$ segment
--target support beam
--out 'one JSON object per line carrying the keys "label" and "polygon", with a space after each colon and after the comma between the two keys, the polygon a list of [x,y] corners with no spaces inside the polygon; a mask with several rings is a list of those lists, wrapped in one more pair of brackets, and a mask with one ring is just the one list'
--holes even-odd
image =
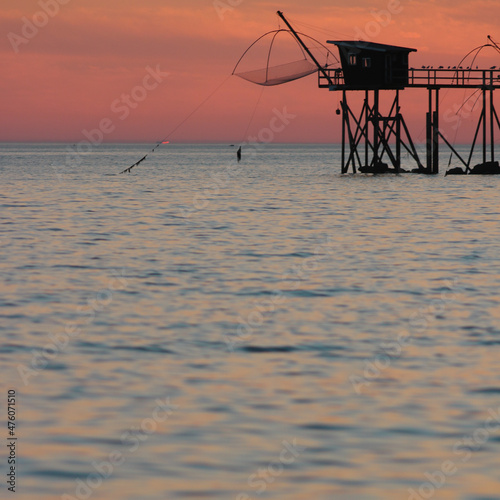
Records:
{"label": "support beam", "polygon": [[427,170],[428,173],[432,173],[432,161],[433,157],[432,153],[433,149],[432,132],[432,88],[428,88],[428,110],[426,114],[426,136]]}
{"label": "support beam", "polygon": [[403,116],[401,114],[401,122],[405,131],[406,136],[408,140],[411,150],[403,143],[403,145],[405,148],[411,155],[417,163],[418,169],[423,171],[424,167],[421,162],[416,148],[413,142],[409,131]]}
{"label": "support beam", "polygon": [[431,111],[426,112],[426,167],[427,173],[432,173],[432,135],[431,137],[432,126]]}
{"label": "support beam", "polygon": [[377,88],[374,92],[373,117],[373,148],[374,148],[372,164],[375,166],[380,162],[378,153],[379,145],[379,91]]}
{"label": "support beam", "polygon": [[396,170],[399,174],[401,167],[401,118],[399,102],[399,89],[396,92],[396,97],[395,101],[396,105]]}
{"label": "support beam", "polygon": [[491,156],[491,162],[495,162],[495,148],[494,125],[494,108],[493,89],[490,89],[490,134]]}
{"label": "support beam", "polygon": [[484,87],[482,90],[483,110],[483,114],[484,118],[482,131],[483,133],[483,163],[486,163],[487,159],[487,115],[486,117],[487,109],[486,94],[486,90]]}
{"label": "support beam", "polygon": [[460,155],[441,132],[439,132],[439,135],[448,146],[451,150],[458,158],[463,164],[467,169],[467,163]]}
{"label": "support beam", "polygon": [[347,118],[345,106],[346,104],[346,92],[344,89],[343,94],[342,103],[342,155],[341,162],[342,172],[343,174],[347,172],[345,162],[345,146],[346,124],[346,120]]}
{"label": "support beam", "polygon": [[470,170],[470,166],[474,151],[477,139],[481,126],[483,122],[484,113],[484,109],[483,109],[479,118],[474,137],[471,147],[466,169],[466,174]]}
{"label": "support beam", "polygon": [[439,174],[439,90],[437,87],[435,90],[435,109],[433,113],[433,139],[432,137],[433,145],[432,174]]}
{"label": "support beam", "polygon": [[369,163],[369,147],[368,128],[370,112],[369,107],[369,92],[367,89],[365,92],[365,122],[366,126],[365,143],[365,165],[366,167]]}

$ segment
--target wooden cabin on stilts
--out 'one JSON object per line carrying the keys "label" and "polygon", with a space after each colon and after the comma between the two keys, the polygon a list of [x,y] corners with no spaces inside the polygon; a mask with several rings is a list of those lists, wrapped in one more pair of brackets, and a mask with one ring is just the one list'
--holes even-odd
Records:
{"label": "wooden cabin on stilts", "polygon": [[[341,105],[338,111],[342,118],[342,150],[341,173],[357,172],[378,174],[404,172],[401,161],[403,148],[413,163],[412,173],[439,174],[439,157],[440,141],[445,144],[464,166],[451,169],[446,174],[500,174],[500,166],[495,157],[495,132],[500,130],[500,121],[494,105],[494,91],[500,88],[500,73],[494,67],[489,69],[453,67],[448,69],[424,67],[420,69],[409,68],[409,55],[417,49],[357,40],[359,41],[326,41],[339,49],[341,68],[324,68],[313,58],[318,70],[318,86],[342,94]],[[440,130],[439,98],[441,89],[474,89],[481,94],[482,107],[469,153],[464,159]],[[403,116],[400,104],[400,92],[405,89],[425,88],[428,92],[428,102],[426,116],[425,164],[422,162]],[[357,112],[349,105],[352,92],[364,92],[363,104]],[[480,135],[482,139],[482,162],[474,166],[470,165]],[[383,112],[381,104],[381,93],[393,93],[388,109]],[[281,12],[277,13],[300,43],[307,49],[300,37]],[[491,47],[496,47],[500,53],[500,47],[492,41]]]}

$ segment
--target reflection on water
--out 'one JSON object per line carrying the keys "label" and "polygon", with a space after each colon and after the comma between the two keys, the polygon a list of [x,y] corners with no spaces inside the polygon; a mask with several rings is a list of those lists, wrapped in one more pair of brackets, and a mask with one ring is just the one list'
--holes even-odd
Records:
{"label": "reflection on water", "polygon": [[500,392],[498,357],[500,346],[499,270],[500,226],[498,177],[338,176],[338,149],[333,146],[269,146],[236,167],[234,150],[225,146],[168,145],[126,176],[111,176],[144,155],[145,146],[107,146],[78,157],[78,165],[66,163],[66,146],[3,146],[0,166],[4,188],[0,198],[2,292],[0,305],[2,340],[0,356],[5,386],[18,389],[19,449],[19,499],[258,499],[415,499],[426,498],[480,500],[499,498]]}

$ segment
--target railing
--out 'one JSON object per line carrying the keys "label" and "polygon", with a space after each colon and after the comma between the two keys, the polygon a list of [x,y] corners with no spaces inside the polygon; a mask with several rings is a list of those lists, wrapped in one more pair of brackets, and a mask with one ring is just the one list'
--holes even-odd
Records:
{"label": "railing", "polygon": [[[402,87],[420,87],[427,88],[431,87],[446,88],[469,88],[500,89],[500,68],[482,69],[456,68],[440,68],[423,68],[419,69],[411,68],[408,71],[408,83]],[[342,69],[338,68],[336,69],[324,69],[329,78],[322,71],[318,71],[318,86],[321,88],[331,88],[335,90],[348,90],[357,88],[346,85]],[[370,88],[369,82],[363,82],[362,88]]]}
{"label": "railing", "polygon": [[410,69],[408,87],[446,87],[451,88],[455,87],[462,88],[500,88],[500,70],[492,69],[448,68],[446,69],[441,67],[436,69],[432,68]]}
{"label": "railing", "polygon": [[[326,69],[324,70],[329,77],[334,86],[344,86],[345,84],[342,69],[339,68],[335,69]],[[331,84],[322,71],[318,71],[318,84],[320,88],[330,88]]]}

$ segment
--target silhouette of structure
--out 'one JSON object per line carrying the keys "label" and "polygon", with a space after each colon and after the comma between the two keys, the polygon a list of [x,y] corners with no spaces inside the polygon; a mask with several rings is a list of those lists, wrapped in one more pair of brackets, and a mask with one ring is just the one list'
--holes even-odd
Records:
{"label": "silhouette of structure", "polygon": [[[333,91],[342,92],[341,108],[342,122],[342,173],[354,172],[379,173],[401,173],[401,154],[403,147],[413,160],[415,166],[412,173],[439,174],[439,148],[441,139],[465,167],[464,173],[489,174],[500,173],[500,167],[495,158],[495,129],[500,130],[500,122],[494,104],[494,90],[500,89],[500,73],[493,67],[488,69],[438,68],[424,67],[420,69],[409,68],[409,54],[417,49],[362,41],[327,41],[337,46],[340,56],[341,68],[324,68],[313,58],[318,68],[318,86]],[[468,158],[463,158],[441,132],[439,124],[439,94],[442,89],[475,89],[481,93],[482,107]],[[426,115],[426,153],[425,166],[420,158],[401,111],[399,94],[402,89],[423,88],[428,89],[428,107]],[[362,108],[357,114],[349,104],[350,92],[365,92]],[[471,168],[472,157],[481,132],[482,138],[482,163]],[[380,92],[395,92],[389,110],[383,113],[380,104]],[[278,14],[301,44],[307,50],[299,36],[285,18],[278,10]],[[456,167],[450,174],[459,173]],[[490,151],[488,156],[488,139],[490,144]]]}

